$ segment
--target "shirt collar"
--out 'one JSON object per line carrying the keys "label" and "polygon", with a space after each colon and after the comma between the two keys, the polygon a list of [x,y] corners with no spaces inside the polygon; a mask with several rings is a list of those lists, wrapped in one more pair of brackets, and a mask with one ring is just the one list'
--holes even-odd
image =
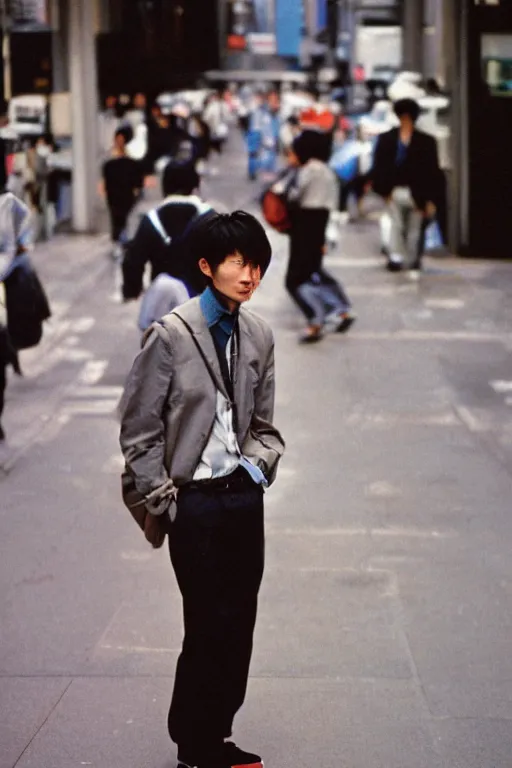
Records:
{"label": "shirt collar", "polygon": [[227,309],[220,301],[218,295],[212,287],[208,286],[203,292],[200,297],[200,306],[204,317],[209,328],[210,328],[222,322],[223,326],[229,326],[232,332],[238,315],[238,309],[231,314]]}

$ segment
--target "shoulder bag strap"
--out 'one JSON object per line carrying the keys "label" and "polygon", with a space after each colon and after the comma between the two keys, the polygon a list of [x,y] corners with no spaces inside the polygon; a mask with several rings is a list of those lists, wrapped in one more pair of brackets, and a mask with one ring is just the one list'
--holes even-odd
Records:
{"label": "shoulder bag strap", "polygon": [[148,218],[151,222],[154,228],[167,246],[171,244],[172,238],[166,231],[163,226],[156,209],[154,209],[148,212]]}

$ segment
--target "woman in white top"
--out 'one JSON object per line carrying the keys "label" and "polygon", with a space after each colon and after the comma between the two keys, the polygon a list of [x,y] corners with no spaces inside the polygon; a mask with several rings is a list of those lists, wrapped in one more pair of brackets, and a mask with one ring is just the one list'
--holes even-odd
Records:
{"label": "woman in white top", "polygon": [[295,183],[288,193],[291,226],[290,239],[290,255],[285,285],[291,296],[307,318],[308,325],[300,340],[305,344],[321,340],[327,316],[332,314],[337,332],[346,332],[356,318],[351,312],[351,304],[342,286],[321,266],[325,249],[325,235],[330,213],[338,209],[339,193],[337,178],[327,164],[331,149],[331,136],[318,131],[306,130],[294,140],[289,157],[290,163],[299,167]]}

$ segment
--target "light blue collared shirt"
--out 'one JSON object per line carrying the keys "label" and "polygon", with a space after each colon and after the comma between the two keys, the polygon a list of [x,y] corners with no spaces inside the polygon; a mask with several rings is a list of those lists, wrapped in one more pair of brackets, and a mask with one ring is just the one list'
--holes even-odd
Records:
{"label": "light blue collared shirt", "polygon": [[[243,467],[248,473],[254,482],[259,485],[269,485],[262,471],[243,455],[238,444],[233,424],[233,411],[223,394],[218,390],[216,414],[214,425],[210,438],[194,475],[194,479],[199,480],[226,476],[239,466]],[[229,368],[231,364],[231,346],[233,342],[233,334],[237,320],[238,312],[230,313],[222,304],[212,288],[208,286],[200,297],[200,306],[219,353],[225,354]]]}

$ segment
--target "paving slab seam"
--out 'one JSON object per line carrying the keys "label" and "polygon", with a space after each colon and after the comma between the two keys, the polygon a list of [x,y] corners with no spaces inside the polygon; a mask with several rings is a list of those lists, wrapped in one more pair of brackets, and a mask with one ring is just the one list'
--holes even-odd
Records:
{"label": "paving slab seam", "polygon": [[477,418],[472,415],[470,409],[463,406],[458,406],[454,404],[453,407],[454,412],[463,425],[473,438],[475,444],[481,448],[487,455],[494,459],[509,476],[512,477],[512,466],[506,451],[502,449],[496,437],[494,428],[480,423]]}
{"label": "paving slab seam", "polygon": [[71,680],[50,710],[44,720],[30,739],[12,767],[14,768],[18,765],[29,748],[48,721],[53,713],[56,709],[72,685],[73,681]]}

